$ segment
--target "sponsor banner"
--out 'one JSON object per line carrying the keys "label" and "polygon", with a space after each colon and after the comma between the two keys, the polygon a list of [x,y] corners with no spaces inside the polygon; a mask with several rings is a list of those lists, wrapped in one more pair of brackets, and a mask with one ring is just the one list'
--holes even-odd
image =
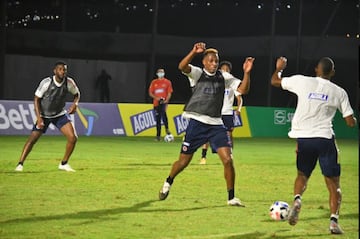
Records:
{"label": "sponsor banner", "polygon": [[243,107],[242,106],[240,115],[236,115],[235,113],[234,122],[235,128],[233,131],[233,137],[252,137],[252,134],[250,128],[247,110],[247,107]]}
{"label": "sponsor banner", "polygon": [[[288,137],[288,133],[291,128],[291,122],[294,115],[295,109],[293,108],[287,108],[265,107],[246,107],[247,112],[250,125],[251,132],[253,137]],[[346,126],[346,124],[344,120],[339,112],[337,112],[333,121],[333,126],[336,138],[358,138],[358,130]],[[316,95],[316,97],[323,99],[327,98],[325,97]]]}
{"label": "sponsor banner", "polygon": [[[126,131],[128,136],[156,136],[156,122],[152,104],[124,104],[120,103],[118,105],[124,125]],[[169,125],[169,129],[174,136],[182,136],[187,128],[188,123],[188,119],[183,118],[182,116],[184,105],[182,104],[169,104],[167,110],[168,121]],[[236,128],[233,133],[234,137],[251,137],[251,135],[246,112],[246,107],[242,108],[241,116],[236,115],[234,118],[234,123]],[[165,130],[163,125],[162,128],[161,135],[165,137]]]}
{"label": "sponsor banner", "polygon": [[287,137],[287,133],[289,132],[291,125],[291,120],[295,109],[289,108],[284,108],[262,107],[246,107],[248,115],[250,126],[251,132],[253,137]]}
{"label": "sponsor banner", "polygon": [[[152,104],[141,104],[121,103],[118,104],[119,112],[121,112],[121,117],[123,121],[124,125],[126,131],[128,136],[156,136],[156,124],[155,115]],[[184,105],[180,104],[168,104],[167,107],[167,113],[169,128],[170,132],[175,136],[177,136],[177,132],[176,127],[173,120],[172,120],[174,116],[182,113]],[[162,125],[161,134],[163,136],[165,136],[165,129]]]}
{"label": "sponsor banner", "polygon": [[[79,106],[75,114],[70,115],[73,124],[77,131],[78,135],[84,135],[88,136],[93,135],[127,135],[118,111],[117,104],[86,103],[79,103]],[[32,129],[33,125],[36,120],[36,117],[34,109],[34,105],[32,101],[0,101],[0,135],[28,135]],[[56,127],[51,124],[45,134],[52,135],[60,135],[61,133]],[[71,103],[66,103],[66,108],[70,107]]]}

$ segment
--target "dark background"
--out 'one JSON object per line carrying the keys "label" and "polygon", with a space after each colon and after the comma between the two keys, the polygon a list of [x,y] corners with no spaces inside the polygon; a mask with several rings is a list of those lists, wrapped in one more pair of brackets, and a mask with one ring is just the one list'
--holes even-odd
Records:
{"label": "dark background", "polygon": [[[1,5],[1,24],[0,99],[31,99],[39,81],[50,73],[55,59],[64,59],[69,62],[69,72],[76,80],[82,92],[82,101],[99,101],[92,83],[101,69],[105,67],[112,75],[111,102],[151,102],[146,91],[157,67],[165,67],[167,77],[172,81],[174,89],[172,103],[183,103],[190,97],[190,89],[186,79],[177,68],[178,63],[190,50],[195,42],[202,41],[219,50],[220,60],[230,60],[233,64],[233,74],[242,79],[242,64],[246,56],[254,56],[256,60],[252,74],[251,90],[244,100],[246,106],[277,106],[294,107],[296,103],[295,97],[289,93],[270,86],[269,81],[277,57],[283,55],[288,57],[289,63],[284,75],[299,74],[314,75],[314,67],[321,56],[331,56],[335,62],[336,75],[333,81],[348,92],[353,108],[359,103],[359,65],[358,61],[360,24],[359,15],[359,0],[197,0],[73,0],[2,0]],[[201,65],[200,58],[195,58],[194,65]],[[23,82],[27,82],[25,89],[20,89]],[[129,94],[137,96],[129,98]],[[23,73],[16,72],[19,68]]]}

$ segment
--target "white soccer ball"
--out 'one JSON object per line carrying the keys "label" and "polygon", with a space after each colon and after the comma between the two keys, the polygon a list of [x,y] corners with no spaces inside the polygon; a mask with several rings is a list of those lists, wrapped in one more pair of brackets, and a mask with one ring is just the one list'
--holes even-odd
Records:
{"label": "white soccer ball", "polygon": [[287,220],[289,211],[289,207],[288,203],[281,201],[275,201],[271,206],[269,210],[269,214],[272,219],[278,221]]}
{"label": "white soccer ball", "polygon": [[174,140],[174,136],[172,134],[168,134],[164,137],[164,141],[167,142],[173,142]]}

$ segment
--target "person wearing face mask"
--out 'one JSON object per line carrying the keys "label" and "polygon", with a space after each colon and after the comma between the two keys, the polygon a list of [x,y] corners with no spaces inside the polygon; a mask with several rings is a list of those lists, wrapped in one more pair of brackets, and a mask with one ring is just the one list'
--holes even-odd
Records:
{"label": "person wearing face mask", "polygon": [[171,81],[165,78],[165,72],[163,68],[159,68],[156,72],[157,78],[152,81],[149,88],[149,95],[153,100],[153,105],[155,113],[156,125],[156,141],[161,141],[161,120],[163,121],[167,135],[172,133],[169,131],[167,114],[166,112],[168,103],[171,97],[173,90]]}

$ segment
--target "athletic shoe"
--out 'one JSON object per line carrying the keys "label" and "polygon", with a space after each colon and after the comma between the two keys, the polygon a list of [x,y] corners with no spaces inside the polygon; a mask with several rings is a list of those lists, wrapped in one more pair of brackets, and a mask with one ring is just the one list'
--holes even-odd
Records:
{"label": "athletic shoe", "polygon": [[20,172],[24,171],[23,170],[23,165],[20,164],[19,163],[15,169],[15,171]]}
{"label": "athletic shoe", "polygon": [[166,134],[168,135],[172,133],[168,130],[170,129],[166,129]]}
{"label": "athletic shoe", "polygon": [[296,225],[296,224],[298,220],[299,215],[301,207],[301,201],[297,199],[298,200],[295,200],[292,207],[289,212],[288,221],[290,225]]}
{"label": "athletic shoe", "polygon": [[157,142],[161,141],[161,140],[160,136],[158,136],[153,140]]}
{"label": "athletic shoe", "polygon": [[75,170],[71,168],[71,167],[68,163],[63,165],[60,163],[58,167],[59,170],[63,170],[69,172],[77,172]]}
{"label": "athletic shoe", "polygon": [[245,206],[240,200],[240,199],[234,197],[233,199],[229,200],[228,200],[227,204],[231,206],[238,206],[245,207]]}
{"label": "athletic shoe", "polygon": [[332,235],[333,234],[342,234],[344,233],[339,224],[333,220],[330,221],[330,225],[329,229]]}
{"label": "athletic shoe", "polygon": [[164,184],[159,193],[159,199],[161,200],[165,200],[167,197],[169,193],[171,185],[167,182],[165,180]]}
{"label": "athletic shoe", "polygon": [[199,165],[200,164],[201,165],[205,165],[206,163],[206,158],[201,158]]}

